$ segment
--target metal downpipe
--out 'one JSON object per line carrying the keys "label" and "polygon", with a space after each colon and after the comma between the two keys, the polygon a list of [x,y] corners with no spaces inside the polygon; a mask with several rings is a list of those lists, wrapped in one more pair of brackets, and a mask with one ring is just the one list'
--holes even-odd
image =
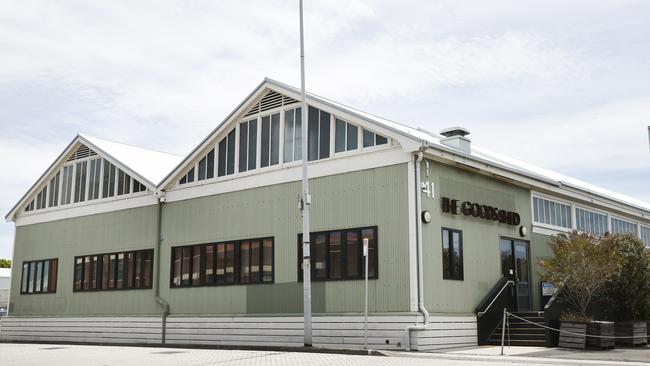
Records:
{"label": "metal downpipe", "polygon": [[410,336],[411,330],[422,330],[426,329],[430,322],[430,315],[424,304],[424,285],[423,281],[424,277],[423,268],[423,254],[422,231],[422,224],[420,219],[421,203],[421,190],[420,192],[421,181],[420,166],[423,159],[423,146],[418,153],[415,163],[415,185],[416,223],[417,233],[416,244],[417,248],[418,282],[418,309],[424,318],[424,323],[412,325],[406,328],[406,350],[411,352]]}
{"label": "metal downpipe", "polygon": [[163,309],[161,316],[161,343],[166,344],[166,322],[170,307],[166,301],[159,296],[159,286],[161,277],[160,270],[160,255],[162,239],[162,234],[161,232],[162,228],[161,224],[162,218],[162,208],[164,203],[164,199],[158,198],[157,217],[156,243],[155,258],[154,258],[156,278],[155,279],[154,294],[156,303],[162,307]]}

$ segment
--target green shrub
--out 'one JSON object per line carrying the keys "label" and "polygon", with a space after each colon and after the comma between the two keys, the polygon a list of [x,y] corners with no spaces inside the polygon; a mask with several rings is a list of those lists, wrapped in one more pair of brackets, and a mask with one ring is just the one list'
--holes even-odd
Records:
{"label": "green shrub", "polygon": [[606,306],[605,312],[609,320],[619,321],[645,320],[650,318],[650,256],[641,240],[634,235],[625,234],[623,235],[607,236],[602,240],[611,242],[618,254],[622,259],[622,270],[610,280],[603,298],[603,302]]}

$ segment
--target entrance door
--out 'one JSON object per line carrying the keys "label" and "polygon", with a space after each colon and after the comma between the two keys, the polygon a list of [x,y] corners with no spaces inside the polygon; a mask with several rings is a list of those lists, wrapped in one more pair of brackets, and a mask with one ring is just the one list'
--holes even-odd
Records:
{"label": "entrance door", "polygon": [[529,249],[529,243],[525,241],[515,240],[502,238],[500,243],[501,259],[502,274],[515,282],[515,289],[516,307],[518,311],[531,311],[530,272]]}

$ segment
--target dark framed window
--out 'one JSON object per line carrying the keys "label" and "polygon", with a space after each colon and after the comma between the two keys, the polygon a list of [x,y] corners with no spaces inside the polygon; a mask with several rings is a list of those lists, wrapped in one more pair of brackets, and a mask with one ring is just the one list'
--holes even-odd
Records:
{"label": "dark framed window", "polygon": [[153,249],[142,250],[79,256],[75,257],[74,264],[74,271],[73,292],[91,291],[114,290],[145,289],[152,289],[153,255]]}
{"label": "dark framed window", "polygon": [[[368,267],[368,277],[374,279],[378,278],[378,231],[376,226],[371,227],[337,230],[310,233],[310,247],[311,277],[313,281],[346,280],[363,279],[365,274],[365,261],[363,255],[363,238],[369,239]],[[298,234],[298,278],[302,282],[302,234]]]}
{"label": "dark framed window", "polygon": [[172,247],[170,287],[191,287],[242,284],[274,283],[274,237],[265,238],[251,239],[176,247]]}
{"label": "dark framed window", "polygon": [[442,228],[442,251],[443,273],[443,279],[458,280],[464,280],[463,266],[462,231],[446,228]]}
{"label": "dark framed window", "polygon": [[57,284],[58,260],[57,258],[51,259],[32,261],[27,261],[23,262],[20,294],[31,294],[54,293],[56,292]]}
{"label": "dark framed window", "polygon": [[235,146],[236,130],[232,129],[218,144],[218,173],[217,171],[219,177],[227,175],[234,174],[235,170]]}

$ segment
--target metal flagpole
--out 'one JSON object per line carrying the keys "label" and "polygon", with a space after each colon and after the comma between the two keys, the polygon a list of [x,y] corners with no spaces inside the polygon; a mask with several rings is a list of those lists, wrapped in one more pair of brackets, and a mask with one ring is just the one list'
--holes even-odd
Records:
{"label": "metal flagpole", "polygon": [[299,0],[300,20],[300,50],[301,72],[301,104],[302,144],[302,191],[300,208],[302,212],[303,236],[302,250],[303,254],[303,301],[304,323],[304,347],[312,347],[312,323],[311,300],[310,256],[310,225],[309,217],[311,198],[309,194],[308,175],[308,145],[307,141],[308,131],[307,111],[305,85],[304,43],[303,16],[303,1]]}

